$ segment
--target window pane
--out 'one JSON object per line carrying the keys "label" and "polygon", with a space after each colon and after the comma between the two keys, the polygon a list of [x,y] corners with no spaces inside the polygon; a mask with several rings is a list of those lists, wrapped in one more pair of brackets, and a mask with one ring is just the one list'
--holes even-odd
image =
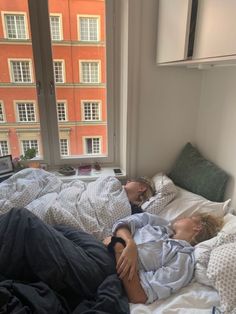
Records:
{"label": "window pane", "polygon": [[6,140],[4,141],[1,140],[0,143],[0,156],[4,156],[9,154],[8,143]]}
{"label": "window pane", "polygon": [[[96,156],[106,157],[108,153],[107,128],[106,65],[105,8],[105,1],[89,1],[89,4],[82,0],[73,1],[71,0],[49,0],[49,6],[51,33],[56,32],[53,28],[58,29],[58,20],[53,17],[60,14],[63,28],[63,39],[59,42],[52,41],[52,47],[54,66],[54,78],[56,85],[57,111],[57,115],[59,126],[59,133],[61,157],[89,157]],[[56,40],[56,36],[53,35],[51,39]]]}
{"label": "window pane", "polygon": [[79,18],[80,28],[80,40],[83,41],[98,41],[98,18],[88,17],[81,17]]}
{"label": "window pane", "polygon": [[12,154],[13,158],[23,155],[28,148],[33,147],[37,148],[38,157],[43,158],[41,143],[41,130],[39,121],[38,105],[35,81],[33,57],[30,32],[28,20],[29,15],[28,8],[28,0],[0,0],[0,8],[2,19],[2,26],[0,29],[0,58],[1,62],[0,81],[0,86],[1,90],[0,99],[0,155]]}
{"label": "window pane", "polygon": [[26,39],[26,30],[25,15],[19,14],[13,13],[15,14],[4,14],[5,24],[6,31],[6,35],[8,39]]}
{"label": "window pane", "polygon": [[50,25],[51,35],[51,39],[57,41],[55,40],[60,40],[62,39],[61,30],[60,16],[50,16]]}

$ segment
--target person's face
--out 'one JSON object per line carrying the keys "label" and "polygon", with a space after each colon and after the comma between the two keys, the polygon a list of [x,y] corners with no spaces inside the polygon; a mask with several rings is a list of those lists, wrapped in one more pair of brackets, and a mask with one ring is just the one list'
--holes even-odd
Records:
{"label": "person's face", "polygon": [[126,191],[131,193],[134,194],[140,195],[142,193],[146,191],[146,188],[142,183],[133,181],[127,181],[126,185],[125,186]]}
{"label": "person's face", "polygon": [[201,224],[199,217],[193,216],[192,217],[188,217],[182,218],[175,220],[172,224],[172,228],[176,233],[179,232],[185,232],[190,234],[192,233],[193,235],[200,231],[202,227]]}

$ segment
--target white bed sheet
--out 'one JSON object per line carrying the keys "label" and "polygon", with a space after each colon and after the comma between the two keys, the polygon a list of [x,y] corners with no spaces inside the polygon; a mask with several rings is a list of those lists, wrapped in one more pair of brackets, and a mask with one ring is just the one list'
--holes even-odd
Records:
{"label": "white bed sheet", "polygon": [[213,306],[219,306],[219,296],[216,290],[208,286],[201,284],[197,282],[192,282],[187,286],[183,288],[177,293],[164,300],[157,301],[150,305],[134,304],[130,304],[131,314],[173,314],[171,313],[180,314],[208,314],[212,313]]}

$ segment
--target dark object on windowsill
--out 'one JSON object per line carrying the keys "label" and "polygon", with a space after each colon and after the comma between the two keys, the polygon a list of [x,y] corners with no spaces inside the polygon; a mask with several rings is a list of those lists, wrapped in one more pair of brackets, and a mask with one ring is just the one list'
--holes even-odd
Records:
{"label": "dark object on windowsill", "polygon": [[59,169],[59,173],[64,175],[66,176],[75,175],[76,171],[73,167],[69,166],[63,166]]}
{"label": "dark object on windowsill", "polygon": [[96,171],[100,171],[101,169],[101,165],[97,162],[95,162],[94,167],[94,168]]}
{"label": "dark object on windowsill", "polygon": [[91,174],[92,166],[90,165],[82,165],[78,167],[79,173],[79,175],[89,175]]}

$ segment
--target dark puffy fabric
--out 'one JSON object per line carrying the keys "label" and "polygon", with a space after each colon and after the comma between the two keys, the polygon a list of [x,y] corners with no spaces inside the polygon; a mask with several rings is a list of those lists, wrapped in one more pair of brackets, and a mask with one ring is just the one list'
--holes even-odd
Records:
{"label": "dark puffy fabric", "polygon": [[0,275],[3,279],[0,283],[0,313],[117,313],[129,313],[129,306],[120,281],[116,275],[114,258],[103,244],[92,236],[86,233],[62,226],[53,227],[46,224],[26,209],[13,209],[6,214],[0,216]]}

